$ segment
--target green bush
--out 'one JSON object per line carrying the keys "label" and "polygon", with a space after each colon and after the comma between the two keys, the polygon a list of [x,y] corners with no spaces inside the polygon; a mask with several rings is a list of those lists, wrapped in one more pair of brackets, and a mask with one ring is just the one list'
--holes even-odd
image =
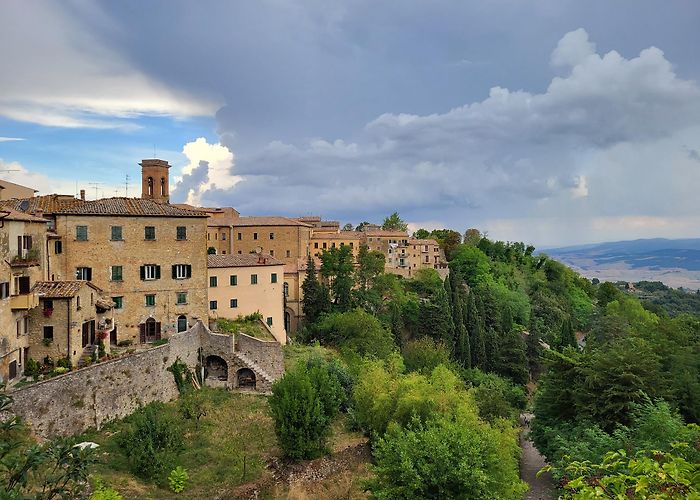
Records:
{"label": "green bush", "polygon": [[429,374],[440,364],[447,366],[450,364],[450,352],[444,343],[436,341],[429,337],[421,337],[423,338],[408,342],[404,347],[402,351],[406,368],[409,371],[416,371],[423,374]]}
{"label": "green bush", "polygon": [[182,466],[178,466],[169,473],[168,480],[169,486],[172,491],[176,493],[180,493],[184,491],[186,487],[186,484],[189,478],[187,471]]}
{"label": "green bush", "polygon": [[324,451],[331,421],[347,397],[333,366],[320,359],[315,359],[299,365],[274,384],[269,402],[277,437],[285,456],[292,459],[314,458]]}
{"label": "green bush", "polygon": [[89,500],[123,500],[122,495],[112,488],[105,485],[100,479],[96,479],[92,494],[90,495]]}
{"label": "green bush", "polygon": [[164,478],[165,473],[173,467],[176,456],[184,447],[182,433],[177,421],[166,412],[164,403],[156,402],[143,407],[127,419],[131,426],[116,437],[117,441],[129,461],[130,467],[133,473],[145,479],[150,480]]}
{"label": "green bush", "polygon": [[56,363],[56,367],[66,368],[67,370],[68,371],[72,369],[72,363],[70,359],[66,357],[64,358],[60,358]]}
{"label": "green bush", "polygon": [[133,344],[132,340],[128,339],[130,340],[123,340],[118,342],[117,345],[119,347],[127,347]]}
{"label": "green bush", "polygon": [[102,358],[106,356],[106,349],[105,344],[103,340],[99,340],[98,345],[98,358]]}
{"label": "green bush", "polygon": [[377,318],[361,309],[340,313],[333,313],[322,316],[314,326],[314,337],[319,340],[322,344],[338,346],[342,349],[353,351],[362,356],[372,356],[377,358],[384,359],[396,349],[391,332],[385,329]]}
{"label": "green bush", "polygon": [[41,370],[41,366],[35,359],[29,358],[26,365],[24,373],[27,376],[31,376],[31,377],[35,376],[39,374]]}
{"label": "green bush", "polygon": [[495,374],[487,374],[477,369],[463,370],[463,378],[473,386],[472,392],[479,410],[480,417],[490,422],[494,422],[498,418],[504,418],[513,420],[517,419],[521,411],[525,409],[527,402],[527,397],[523,388],[507,379]]}

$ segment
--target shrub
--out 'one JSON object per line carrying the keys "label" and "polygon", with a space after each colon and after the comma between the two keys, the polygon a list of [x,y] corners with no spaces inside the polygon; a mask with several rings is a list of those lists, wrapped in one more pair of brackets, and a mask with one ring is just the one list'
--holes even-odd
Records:
{"label": "shrub", "polygon": [[130,423],[130,427],[117,436],[117,442],[128,459],[132,472],[145,479],[151,480],[163,477],[167,470],[172,468],[175,457],[183,448],[183,442],[182,433],[176,420],[171,417],[166,413],[164,404],[157,402],[143,407],[127,419]]}
{"label": "shrub", "polygon": [[187,482],[189,478],[187,471],[182,466],[178,466],[171,471],[168,477],[168,482],[171,490],[176,493],[180,493],[185,490]]}
{"label": "shrub", "polygon": [[119,347],[127,347],[133,344],[132,340],[128,339],[130,340],[123,340],[118,342],[117,345]]}
{"label": "shrub", "polygon": [[27,376],[35,376],[39,374],[41,370],[41,366],[35,359],[29,358],[26,365],[24,373]]}
{"label": "shrub", "polygon": [[274,384],[269,403],[275,426],[275,432],[282,450],[287,457],[294,459],[312,458],[324,451],[327,437],[332,419],[338,411],[346,396],[338,377],[328,363],[318,359],[299,365]]}
{"label": "shrub", "polygon": [[195,420],[198,424],[201,417],[206,416],[207,412],[207,404],[199,391],[191,391],[181,396],[179,403],[180,412],[185,419],[191,420]]}
{"label": "shrub", "polygon": [[106,351],[105,344],[103,340],[100,340],[98,344],[98,357],[101,358],[105,357],[106,355]]}
{"label": "shrub", "polygon": [[395,346],[391,332],[385,329],[377,318],[360,309],[341,313],[333,313],[322,316],[315,326],[314,335],[321,343],[335,345],[341,348],[357,352],[361,356],[371,356],[382,359],[386,358],[389,354],[395,350]]}
{"label": "shrub", "polygon": [[59,359],[56,363],[56,367],[66,368],[67,370],[65,371],[69,371],[72,367],[72,363],[70,359],[66,357]]}
{"label": "shrub", "polygon": [[407,371],[416,371],[425,374],[430,374],[438,365],[442,364],[446,366],[450,364],[450,354],[449,350],[444,343],[436,341],[429,337],[421,337],[423,338],[408,342],[403,349],[402,353]]}
{"label": "shrub", "polygon": [[478,407],[480,417],[492,423],[496,418],[503,418],[515,420],[527,404],[527,397],[522,387],[501,376],[494,374],[486,374],[477,369],[463,370],[463,378],[473,386],[474,398]]}
{"label": "shrub", "polygon": [[122,495],[112,488],[105,485],[100,479],[96,479],[92,494],[90,495],[89,500],[123,500]]}

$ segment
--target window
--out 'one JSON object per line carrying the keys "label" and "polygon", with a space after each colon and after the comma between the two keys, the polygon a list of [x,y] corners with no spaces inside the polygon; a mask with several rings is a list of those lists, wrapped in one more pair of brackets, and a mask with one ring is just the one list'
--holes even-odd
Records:
{"label": "window", "polygon": [[147,191],[149,196],[152,197],[153,195],[153,188],[154,184],[153,179],[152,177],[148,177],[147,182]]}
{"label": "window", "polygon": [[270,256],[274,257],[274,250],[270,250]]}
{"label": "window", "polygon": [[30,290],[30,278],[27,276],[14,276],[14,293],[15,295],[19,294],[20,295],[28,294]]}
{"label": "window", "polygon": [[111,266],[111,281],[121,281],[123,280],[122,273],[122,266]]}
{"label": "window", "polygon": [[58,240],[54,242],[54,248],[55,254],[62,254],[62,241]]}
{"label": "window", "polygon": [[269,238],[270,240],[274,240],[274,232],[270,232],[272,233],[269,233]]}
{"label": "window", "polygon": [[273,318],[271,317],[267,317],[267,321],[266,319],[267,325],[271,327],[273,324]]}
{"label": "window", "polygon": [[4,299],[10,296],[10,283],[8,282],[3,282],[1,283],[0,284],[0,299]]}
{"label": "window", "polygon": [[92,278],[92,269],[89,267],[78,267],[76,271],[76,279],[79,280],[85,280],[90,281]]}
{"label": "window", "polygon": [[21,319],[17,319],[19,320],[16,320],[16,337],[21,337],[22,331],[22,323]]}
{"label": "window", "polygon": [[154,226],[145,226],[145,240],[154,240],[156,239],[156,235],[155,228]]}
{"label": "window", "polygon": [[252,274],[250,280],[252,285],[253,285],[257,284],[258,280],[257,278],[258,278],[257,274]]}
{"label": "window", "polygon": [[123,307],[123,296],[117,296],[115,297],[111,297],[112,300],[115,304],[114,308],[117,309],[122,309]]}
{"label": "window", "polygon": [[187,304],[187,293],[185,292],[178,292],[176,302],[177,300],[177,304],[181,305],[183,304]]}
{"label": "window", "polygon": [[230,299],[230,308],[237,308],[238,306],[238,300],[236,299]]}
{"label": "window", "polygon": [[230,286],[237,286],[237,275],[230,275]]}
{"label": "window", "polygon": [[152,307],[156,305],[156,298],[155,294],[149,294],[145,295],[145,306],[150,307]]}
{"label": "window", "polygon": [[353,242],[350,242],[349,244],[350,248],[353,248]]}
{"label": "window", "polygon": [[28,257],[29,251],[33,247],[32,240],[32,236],[28,235],[18,235],[17,239],[18,241],[18,254],[17,252],[18,257],[25,259]]}
{"label": "window", "polygon": [[161,275],[161,270],[159,265],[152,264],[148,264],[140,267],[140,280],[153,280],[160,279]]}
{"label": "window", "polygon": [[283,291],[284,297],[288,297],[289,295],[289,286],[288,282],[284,282],[283,287]]}
{"label": "window", "polygon": [[323,242],[322,246],[324,250],[325,249],[327,248],[327,242]]}
{"label": "window", "polygon": [[111,240],[114,241],[119,241],[123,240],[122,231],[122,226],[111,226]]}
{"label": "window", "polygon": [[332,242],[331,246],[332,248],[336,248],[336,243],[334,242]]}
{"label": "window", "polygon": [[277,273],[272,273],[271,276],[271,283],[277,283]]}
{"label": "window", "polygon": [[53,336],[54,332],[53,331],[53,326],[44,326],[43,329],[43,337],[44,339],[49,341],[53,341]]}
{"label": "window", "polygon": [[187,238],[187,230],[186,226],[178,226],[176,230],[176,239],[179,240],[186,240]]}
{"label": "window", "polygon": [[217,287],[218,281],[217,277],[215,276],[210,276],[209,279],[209,286],[212,287]]}
{"label": "window", "polygon": [[184,279],[191,278],[191,265],[187,264],[177,264],[172,266],[172,279]]}
{"label": "window", "polygon": [[165,182],[165,178],[161,178],[160,185],[161,183],[161,190],[160,188],[161,194],[160,192],[161,196],[166,196]]}
{"label": "window", "polygon": [[258,239],[258,233],[256,232],[254,233],[253,234],[253,239],[256,240]]}
{"label": "window", "polygon": [[209,306],[210,310],[216,310],[218,306],[218,304],[216,300],[209,302]]}
{"label": "window", "polygon": [[286,257],[289,258],[290,258],[291,254],[291,251],[290,250],[286,250]]}
{"label": "window", "polygon": [[222,236],[221,240],[225,241],[226,239],[226,233],[222,233],[221,236]]}
{"label": "window", "polygon": [[81,309],[80,296],[76,296],[76,310],[80,310]]}
{"label": "window", "polygon": [[78,225],[80,226],[76,226],[76,240],[81,241],[87,241],[88,239],[88,227],[84,225]]}
{"label": "window", "polygon": [[319,246],[318,242],[315,242],[314,244],[314,248],[317,249],[319,248]]}
{"label": "window", "polygon": [[242,240],[242,233],[238,232],[240,233],[237,233],[237,238],[239,241]]}
{"label": "window", "polygon": [[182,332],[187,330],[188,325],[186,316],[182,315],[179,315],[177,321],[177,332]]}

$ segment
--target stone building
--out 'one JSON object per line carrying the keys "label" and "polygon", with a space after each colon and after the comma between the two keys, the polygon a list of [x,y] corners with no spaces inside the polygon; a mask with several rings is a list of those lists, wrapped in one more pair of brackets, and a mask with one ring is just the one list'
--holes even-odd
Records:
{"label": "stone building", "polygon": [[99,340],[103,340],[108,350],[112,331],[116,334],[112,311],[113,303],[104,296],[103,291],[89,281],[41,281],[36,283],[31,291],[39,296],[39,306],[32,309],[29,314],[29,338],[31,358],[40,361],[47,357],[55,361],[61,358],[68,358],[75,367],[82,355],[91,355]]}
{"label": "stone building", "polygon": [[258,254],[208,255],[209,292],[209,319],[225,318],[231,319],[259,312],[274,336],[280,344],[287,344],[287,334],[284,321],[284,263],[268,255]]}
{"label": "stone building", "polygon": [[0,383],[16,380],[24,371],[30,350],[29,334],[29,311],[38,305],[38,297],[32,290],[33,285],[38,281],[45,279],[46,245],[46,233],[47,219],[5,208],[0,213]]}
{"label": "stone building", "polygon": [[[304,316],[302,303],[303,297],[302,285],[306,277],[308,260],[307,258],[298,258],[297,262],[285,264],[284,269],[284,280],[283,291],[285,299],[284,322],[286,331],[289,333],[297,331]],[[315,256],[316,268],[320,268],[320,260]]]}
{"label": "stone building", "polygon": [[240,255],[251,253],[265,253],[285,263],[294,263],[301,257],[306,258],[312,229],[311,225],[287,217],[239,217],[234,219],[231,228],[232,233],[231,252]]}
{"label": "stone building", "polygon": [[362,233],[355,231],[326,232],[324,231],[318,232],[314,230],[309,242],[309,250],[311,254],[316,257],[320,256],[323,251],[333,248],[337,248],[345,246],[349,246],[352,250],[353,257],[357,258],[362,241]]}

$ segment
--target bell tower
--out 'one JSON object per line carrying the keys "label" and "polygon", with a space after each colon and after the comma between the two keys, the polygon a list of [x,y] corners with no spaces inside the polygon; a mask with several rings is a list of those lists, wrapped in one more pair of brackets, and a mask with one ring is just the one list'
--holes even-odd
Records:
{"label": "bell tower", "polygon": [[167,161],[159,159],[143,159],[140,164],[142,168],[142,193],[141,198],[146,199],[150,199],[167,203],[169,202],[169,170],[170,166]]}

